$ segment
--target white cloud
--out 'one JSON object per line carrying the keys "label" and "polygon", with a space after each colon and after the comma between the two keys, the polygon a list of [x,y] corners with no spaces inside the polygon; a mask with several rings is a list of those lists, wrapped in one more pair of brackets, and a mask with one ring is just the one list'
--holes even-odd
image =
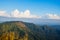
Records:
{"label": "white cloud", "polygon": [[60,19],[60,15],[59,17],[57,14],[46,14],[45,16],[49,19]]}
{"label": "white cloud", "polygon": [[15,9],[15,10],[11,12],[11,15],[5,11],[0,11],[0,16],[10,17],[21,18],[35,18],[48,19],[60,19],[60,16],[56,14],[51,14],[49,13],[42,16],[39,16],[31,14],[29,10],[25,10],[24,12],[20,12],[19,10]]}
{"label": "white cloud", "polygon": [[11,16],[7,14],[6,11],[0,11],[0,16],[6,16],[10,17]]}
{"label": "white cloud", "polygon": [[23,18],[41,18],[41,17],[36,15],[32,15],[29,10],[25,10],[24,12],[20,12],[20,11],[16,9],[10,13],[12,14],[10,15],[6,13],[8,12],[4,11],[0,11],[0,16],[11,17]]}
{"label": "white cloud", "polygon": [[14,10],[11,14],[12,17],[19,17],[20,13],[19,15],[20,12],[16,9],[17,10]]}
{"label": "white cloud", "polygon": [[29,10],[25,10],[24,12],[21,12],[16,9],[16,11],[15,9],[12,13],[12,17],[24,18],[41,18],[41,16],[33,15],[31,14]]}

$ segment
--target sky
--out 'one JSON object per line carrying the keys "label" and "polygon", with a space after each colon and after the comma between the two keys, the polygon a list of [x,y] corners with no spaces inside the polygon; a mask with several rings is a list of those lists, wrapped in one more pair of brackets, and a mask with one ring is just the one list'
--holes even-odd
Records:
{"label": "sky", "polygon": [[36,18],[49,19],[60,19],[60,0],[0,0],[0,16],[12,17],[23,18]]}

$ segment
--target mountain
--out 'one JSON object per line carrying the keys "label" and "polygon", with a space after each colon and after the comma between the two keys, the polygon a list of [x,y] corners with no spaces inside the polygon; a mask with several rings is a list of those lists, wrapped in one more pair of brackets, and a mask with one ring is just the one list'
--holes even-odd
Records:
{"label": "mountain", "polygon": [[43,19],[35,18],[37,19],[33,18],[18,18],[10,17],[6,17],[0,16],[0,24],[1,22],[12,21],[21,21],[33,23],[39,25],[60,25],[60,19]]}
{"label": "mountain", "polygon": [[44,25],[48,25],[50,27],[57,28],[55,29],[60,29],[60,19],[43,19],[35,18],[37,19],[33,18],[18,18],[10,17],[6,17],[0,16],[0,23],[8,21],[22,21],[26,22],[33,23],[37,25],[41,25],[39,26]]}
{"label": "mountain", "polygon": [[6,22],[0,23],[0,40],[60,40],[60,30],[55,29],[51,27],[46,26],[48,25],[40,26],[39,26],[35,24],[26,22],[18,21],[10,21]]}
{"label": "mountain", "polygon": [[50,27],[52,27],[58,30],[60,30],[60,25],[50,25]]}

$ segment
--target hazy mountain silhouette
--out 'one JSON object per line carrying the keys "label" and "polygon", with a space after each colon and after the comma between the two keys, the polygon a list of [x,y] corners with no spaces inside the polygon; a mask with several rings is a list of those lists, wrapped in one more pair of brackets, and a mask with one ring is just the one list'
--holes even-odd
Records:
{"label": "hazy mountain silhouette", "polygon": [[21,21],[33,23],[39,25],[60,25],[60,19],[42,19],[36,18],[38,19],[32,18],[18,18],[10,17],[6,17],[0,16],[0,22],[13,21]]}

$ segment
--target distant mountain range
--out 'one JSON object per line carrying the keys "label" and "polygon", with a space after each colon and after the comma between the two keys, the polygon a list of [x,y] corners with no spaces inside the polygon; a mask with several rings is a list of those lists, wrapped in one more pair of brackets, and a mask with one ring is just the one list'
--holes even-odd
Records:
{"label": "distant mountain range", "polygon": [[60,40],[60,30],[55,29],[46,25],[42,26],[41,26],[31,23],[19,21],[10,21],[6,22],[0,23],[0,40]]}
{"label": "distant mountain range", "polygon": [[33,18],[18,18],[6,17],[0,16],[0,23],[8,21],[21,21],[26,22],[33,23],[40,26],[43,25],[49,25],[47,26],[55,28],[59,30],[60,30],[60,20],[58,19],[39,19],[35,18],[37,19]]}
{"label": "distant mountain range", "polygon": [[21,21],[33,23],[39,25],[60,25],[60,20],[58,19],[43,19],[35,18],[37,19],[33,18],[18,18],[6,17],[0,16],[0,22],[13,21]]}

